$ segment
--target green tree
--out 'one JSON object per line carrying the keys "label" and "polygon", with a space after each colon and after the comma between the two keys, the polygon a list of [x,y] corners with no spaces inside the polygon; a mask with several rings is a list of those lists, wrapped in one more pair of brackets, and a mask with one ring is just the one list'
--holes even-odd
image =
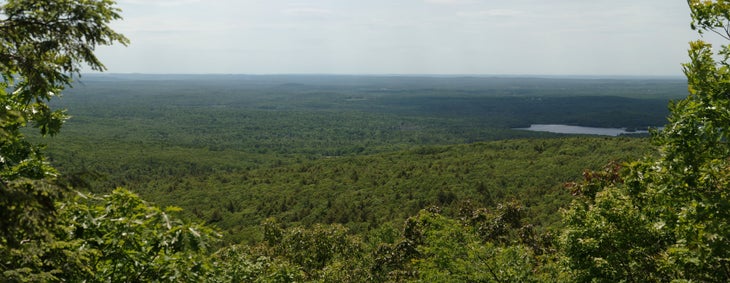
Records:
{"label": "green tree", "polygon": [[[624,170],[602,175],[591,174],[576,190],[578,197],[565,214],[566,230],[563,236],[565,251],[581,281],[599,280],[636,282],[681,280],[723,282],[730,280],[730,226],[727,221],[730,217],[730,199],[728,195],[730,184],[730,135],[730,64],[730,48],[724,44],[715,55],[710,44],[702,41],[690,42],[689,56],[691,61],[683,65],[689,88],[689,96],[670,105],[671,112],[666,128],[652,135],[659,154],[628,164]],[[713,32],[730,41],[730,1],[711,1],[689,0],[693,28],[702,33]]]}
{"label": "green tree", "polygon": [[128,39],[113,31],[108,25],[111,21],[120,19],[119,11],[110,0],[10,0],[0,2],[0,117],[0,216],[0,280],[33,280],[46,281],[55,279],[60,267],[46,258],[54,240],[51,231],[55,223],[55,202],[62,198],[62,190],[55,184],[57,173],[45,160],[40,147],[27,141],[21,132],[28,124],[38,128],[42,135],[53,135],[59,132],[66,115],[63,110],[52,110],[47,103],[71,83],[74,76],[78,75],[83,65],[87,65],[94,70],[104,70],[104,65],[94,56],[95,46],[117,43],[128,44]]}
{"label": "green tree", "polygon": [[202,282],[214,273],[208,252],[211,244],[219,238],[218,234],[210,228],[201,225],[185,223],[173,217],[181,209],[174,207],[169,207],[163,210],[147,203],[134,194],[124,189],[116,189],[111,194],[100,197],[81,194],[69,201],[63,203],[59,208],[59,218],[63,229],[58,231],[58,238],[70,244],[64,252],[73,251],[81,269],[71,274],[64,274],[63,279],[69,281],[104,282]]}
{"label": "green tree", "polygon": [[[525,239],[530,237],[516,236],[511,240],[501,237],[519,231],[525,231],[524,227],[512,227],[523,220],[517,212],[521,208],[516,202],[503,205],[499,205],[493,214],[487,213],[485,209],[477,209],[468,213],[467,217],[455,219],[442,215],[437,208],[431,207],[406,220],[400,239],[392,244],[381,243],[373,252],[373,264],[371,271],[374,280],[380,282],[523,282],[564,281],[568,274],[552,256],[540,257]],[[501,226],[501,233],[494,233],[494,226]]]}
{"label": "green tree", "polygon": [[363,244],[359,237],[348,235],[349,231],[343,226],[338,224],[326,225],[318,224],[311,227],[303,227],[299,226],[286,229],[282,228],[278,222],[271,218],[262,223],[264,233],[264,242],[254,246],[242,246],[236,245],[224,248],[215,253],[214,257],[218,268],[218,276],[216,280],[224,282],[362,282],[369,281],[366,265],[368,261],[363,250]]}

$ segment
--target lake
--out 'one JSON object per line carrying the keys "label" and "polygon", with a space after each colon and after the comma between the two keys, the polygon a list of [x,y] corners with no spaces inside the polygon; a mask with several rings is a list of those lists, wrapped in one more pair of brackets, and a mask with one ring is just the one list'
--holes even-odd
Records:
{"label": "lake", "polygon": [[645,130],[635,131],[627,131],[626,128],[603,128],[591,127],[575,126],[555,124],[534,124],[527,128],[516,128],[522,130],[546,132],[558,133],[565,134],[576,134],[597,135],[614,136],[618,136],[622,134],[645,134],[649,132]]}

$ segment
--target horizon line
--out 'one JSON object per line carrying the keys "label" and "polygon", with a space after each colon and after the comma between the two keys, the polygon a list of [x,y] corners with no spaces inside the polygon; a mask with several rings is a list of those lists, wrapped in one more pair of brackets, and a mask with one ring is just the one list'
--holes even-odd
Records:
{"label": "horizon line", "polygon": [[446,73],[442,74],[436,73],[364,73],[360,74],[350,73],[155,73],[133,72],[81,72],[80,76],[104,76],[108,75],[135,76],[304,76],[313,76],[368,77],[434,77],[455,78],[464,77],[487,78],[585,78],[598,79],[603,78],[607,79],[626,78],[643,78],[666,79],[687,79],[682,75],[641,75],[631,74],[625,75],[615,74],[611,75],[599,74],[486,74],[474,73],[452,74]]}

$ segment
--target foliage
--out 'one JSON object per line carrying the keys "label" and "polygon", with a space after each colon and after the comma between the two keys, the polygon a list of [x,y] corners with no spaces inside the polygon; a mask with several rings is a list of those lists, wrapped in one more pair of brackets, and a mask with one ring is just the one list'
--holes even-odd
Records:
{"label": "foliage", "polygon": [[561,189],[562,183],[577,179],[584,168],[596,169],[608,160],[631,160],[643,154],[647,144],[644,139],[577,137],[514,130],[509,127],[538,123],[570,123],[600,126],[618,124],[638,127],[664,120],[667,101],[686,89],[686,82],[675,80],[607,80],[468,77],[427,79],[417,77],[189,75],[181,76],[89,75],[56,105],[67,107],[75,116],[64,126],[64,135],[42,140],[48,144],[49,159],[64,173],[63,179],[76,189],[103,194],[116,187],[125,187],[158,204],[181,206],[186,216],[201,219],[226,230],[226,242],[255,242],[262,238],[258,224],[269,216],[292,224],[341,223],[357,234],[390,222],[399,224],[428,205],[440,205],[448,215],[455,215],[454,208],[466,199],[485,208],[513,197],[527,203],[526,213],[538,228],[559,223],[558,208],[569,200],[569,195]]}
{"label": "foliage", "polygon": [[[730,147],[727,142],[730,125],[730,100],[727,95],[730,90],[730,73],[728,69],[728,45],[723,45],[719,52],[722,61],[716,62],[710,45],[701,41],[690,42],[690,62],[683,65],[689,84],[689,94],[686,99],[670,104],[669,124],[664,129],[654,134],[653,141],[658,147],[660,155],[627,164],[627,169],[613,178],[586,179],[580,190],[595,192],[595,198],[590,194],[582,194],[566,213],[567,228],[563,240],[572,266],[583,281],[594,280],[639,282],[652,281],[691,281],[724,282],[730,280],[730,227],[727,223],[730,200],[727,190],[730,185],[728,170],[730,166]],[[728,39],[730,7],[726,1],[690,1],[694,28],[717,33]]]}
{"label": "foliage", "polygon": [[213,256],[217,269],[216,280],[222,282],[302,282],[304,278],[304,274],[300,267],[296,266],[282,258],[273,258],[268,255],[269,251],[263,250],[259,247],[254,247],[242,245],[230,245],[218,250]]}
{"label": "foliage", "polygon": [[213,268],[210,263],[208,251],[218,237],[217,233],[209,228],[201,225],[184,223],[173,216],[180,208],[169,207],[164,210],[148,204],[135,195],[123,189],[116,189],[111,194],[101,197],[79,194],[75,199],[62,203],[59,212],[63,234],[57,235],[62,239],[73,243],[83,257],[84,272],[76,277],[64,277],[65,280],[95,282],[199,282],[212,274]]}
{"label": "foliage", "polygon": [[[545,241],[534,247],[534,237],[527,236],[505,242],[498,240],[484,239],[473,219],[448,217],[440,213],[436,206],[421,211],[406,220],[403,229],[394,234],[382,231],[369,233],[367,243],[359,236],[350,235],[346,228],[338,224],[323,225],[319,224],[309,227],[296,226],[284,229],[276,220],[268,219],[262,223],[266,240],[255,245],[235,245],[226,247],[218,251],[213,258],[218,269],[215,281],[230,282],[521,282],[566,281],[571,275],[554,251],[550,255],[540,252],[553,249],[552,241]],[[489,214],[522,223],[523,218],[515,210],[521,210],[521,204],[513,202],[493,209],[470,209],[469,215]],[[522,224],[517,227],[507,227],[505,234],[523,234],[531,226]]]}
{"label": "foliage", "polygon": [[570,259],[571,268],[578,271],[577,276],[578,281],[604,280],[608,282],[624,280],[631,282],[665,281],[652,258],[658,254],[663,238],[651,222],[639,210],[634,200],[616,187],[620,187],[623,181],[615,164],[610,164],[603,172],[587,172],[583,183],[570,186],[577,198],[566,212],[563,219],[567,227],[563,236],[563,250]]}
{"label": "foliage", "polygon": [[521,205],[516,203],[499,205],[494,211],[486,213],[495,216],[488,220],[481,217],[487,210],[477,209],[467,214],[477,216],[456,219],[445,216],[435,207],[423,210],[406,221],[400,239],[391,244],[381,243],[373,252],[374,264],[372,270],[374,280],[381,282],[539,282],[543,280],[564,280],[570,275],[553,252],[550,256],[541,256],[541,250],[551,249],[552,242],[544,242],[532,248],[530,242],[534,243],[534,237],[517,237],[505,242],[495,239],[485,238],[482,229],[484,222],[492,222],[499,226],[501,221],[513,222],[514,226],[505,227],[505,234],[524,232],[529,229],[529,225],[520,225],[522,218],[516,210],[521,210]]}
{"label": "foliage", "polygon": [[53,254],[69,243],[55,242],[51,232],[55,226],[56,212],[54,202],[61,199],[62,190],[55,184],[56,171],[48,165],[39,147],[27,141],[21,132],[29,123],[38,129],[42,135],[56,135],[66,117],[64,110],[51,110],[47,102],[53,97],[58,96],[63,89],[71,84],[72,77],[80,71],[82,65],[87,65],[95,70],[103,70],[105,66],[92,54],[96,45],[108,45],[116,42],[126,44],[128,39],[110,29],[109,23],[120,18],[113,1],[68,0],[64,1],[22,0],[8,0],[0,4],[0,93],[0,211],[3,216],[0,220],[0,281],[45,281],[58,280],[56,276],[65,267],[58,265],[64,255]]}
{"label": "foliage", "polygon": [[71,0],[67,1],[11,0],[4,2],[0,8],[0,12],[4,17],[0,22],[0,30],[2,34],[0,49],[0,63],[2,76],[1,101],[3,106],[0,114],[3,122],[1,131],[3,138],[19,137],[18,129],[31,122],[44,134],[57,134],[66,115],[62,110],[52,111],[46,103],[53,97],[58,96],[63,89],[71,84],[73,74],[79,72],[82,64],[87,65],[94,70],[103,70],[104,66],[96,57],[93,52],[97,45],[109,45],[116,42],[124,44],[128,42],[126,38],[112,30],[108,25],[111,21],[120,19],[119,10],[113,6],[114,2],[109,0],[91,1]]}
{"label": "foliage", "polygon": [[[511,127],[542,123],[645,127],[664,117],[663,104],[683,82],[646,80],[613,81],[494,78],[409,78],[292,76],[230,77],[115,78],[96,77],[65,104],[78,111],[77,120],[69,125],[71,135],[51,141],[52,159],[70,174],[59,177],[34,138],[26,139],[26,125],[37,127],[41,136],[56,135],[67,117],[63,110],[52,110],[51,99],[60,95],[84,65],[99,71],[105,68],[94,55],[95,46],[129,42],[107,25],[121,16],[111,0],[9,0],[0,7],[0,184],[0,281],[167,282],[533,282],[556,281],[727,281],[730,276],[728,211],[730,102],[730,48],[723,46],[717,63],[708,43],[692,42],[689,64],[684,65],[691,91],[687,99],[671,104],[670,124],[652,137],[660,153],[622,166],[613,162],[600,171],[584,170],[582,183],[567,183],[575,199],[565,214],[560,249],[555,244],[556,212],[569,197],[559,184],[576,179],[581,169],[612,159],[628,159],[644,153],[644,139],[571,137],[515,131]],[[211,255],[211,247],[221,236],[208,226],[176,220],[180,208],[159,209],[127,190],[117,189],[102,196],[83,193],[66,199],[64,187],[100,192],[124,184],[162,203],[186,206],[191,216],[228,229],[228,241],[248,243],[226,246]],[[727,1],[691,1],[693,27],[729,37]],[[534,138],[492,142],[475,142],[519,137]]]}
{"label": "foliage", "polygon": [[[201,225],[184,223],[173,216],[180,208],[171,207],[162,210],[141,200],[138,196],[123,189],[116,189],[111,194],[100,197],[80,193],[74,198],[57,203],[55,222],[48,223],[47,232],[54,233],[43,241],[26,243],[23,252],[16,250],[9,251],[23,268],[4,270],[3,281],[20,281],[47,282],[51,281],[92,282],[199,282],[213,275],[216,268],[211,264],[209,250],[221,235],[209,228]],[[45,272],[34,270],[32,266],[40,266]]]}
{"label": "foliage", "polygon": [[[509,199],[518,199],[527,205],[523,213],[538,227],[552,226],[560,222],[558,209],[571,200],[570,196],[563,188],[563,183],[577,179],[584,168],[599,168],[607,159],[630,160],[643,155],[648,144],[645,139],[572,137],[567,138],[515,140],[447,146],[423,146],[404,151],[365,155],[323,158],[312,160],[300,157],[284,158],[271,154],[255,157],[235,151],[216,152],[176,148],[145,147],[143,151],[130,146],[114,149],[103,146],[67,145],[67,149],[89,148],[74,157],[79,167],[63,167],[68,172],[77,172],[87,185],[77,180],[71,180],[81,191],[87,187],[98,190],[115,186],[123,186],[160,205],[175,205],[184,208],[183,215],[204,220],[226,231],[226,242],[254,242],[262,239],[259,223],[269,217],[275,217],[285,224],[300,224],[308,226],[318,223],[341,223],[355,233],[362,233],[390,222],[401,226],[405,219],[431,204],[441,206],[447,215],[457,216],[459,204],[469,201],[478,207],[489,207]],[[260,158],[261,165],[238,168],[253,158]],[[59,160],[62,156],[55,150],[54,159]]]}
{"label": "foliage", "polygon": [[63,178],[76,189],[103,194],[116,187],[125,187],[156,203],[183,207],[186,216],[204,220],[227,231],[227,242],[254,242],[262,238],[258,224],[269,216],[293,224],[341,223],[357,234],[391,221],[399,224],[428,205],[440,205],[449,216],[460,202],[469,200],[480,206],[490,206],[510,198],[522,199],[529,207],[526,212],[539,228],[560,222],[556,210],[570,199],[561,188],[562,183],[577,179],[584,168],[594,169],[611,159],[628,160],[642,155],[647,142],[641,139],[565,138],[561,135],[514,130],[509,128],[535,122],[592,125],[646,126],[664,119],[667,101],[686,88],[685,82],[674,80],[607,80],[468,77],[429,79],[414,77],[329,76],[165,75],[89,75],[57,104],[75,113],[61,135],[47,140],[50,160],[65,173]]}
{"label": "foliage", "polygon": [[230,282],[294,282],[298,281],[317,282],[363,282],[368,281],[369,275],[367,268],[368,258],[360,238],[349,234],[347,229],[341,225],[323,225],[319,224],[309,228],[299,226],[286,229],[282,228],[274,219],[267,219],[262,225],[265,232],[265,241],[255,246],[244,246],[236,245],[224,248],[216,253],[215,257],[219,265],[219,280]]}

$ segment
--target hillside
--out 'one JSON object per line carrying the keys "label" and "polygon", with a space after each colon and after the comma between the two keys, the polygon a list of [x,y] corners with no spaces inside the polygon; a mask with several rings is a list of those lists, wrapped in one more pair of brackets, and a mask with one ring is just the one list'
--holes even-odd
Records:
{"label": "hillside", "polygon": [[[579,180],[584,169],[599,169],[610,161],[628,161],[645,154],[648,145],[646,139],[624,138],[570,137],[500,141],[448,146],[427,146],[387,153],[291,161],[287,164],[269,165],[249,170],[215,165],[216,160],[233,163],[234,153],[225,151],[212,155],[205,151],[193,151],[174,148],[124,156],[129,163],[116,168],[113,164],[91,163],[84,168],[69,166],[61,167],[73,176],[84,179],[88,188],[106,188],[125,187],[162,206],[174,205],[184,208],[186,213],[229,231],[232,241],[253,241],[261,238],[257,227],[266,217],[275,217],[290,224],[345,223],[352,231],[363,232],[388,222],[400,224],[405,218],[428,206],[437,205],[453,212],[466,202],[477,207],[488,207],[507,200],[518,200],[530,209],[529,214],[535,224],[554,225],[559,221],[558,209],[569,203],[570,195],[563,183]],[[69,157],[50,147],[53,158],[64,160]]]}
{"label": "hillside", "polygon": [[[660,84],[656,81],[626,80],[610,81],[496,78],[440,78],[429,80],[416,78],[275,76],[271,77],[183,76],[117,77],[93,77],[59,101],[75,115],[64,128],[64,135],[47,140],[49,156],[77,189],[104,194],[117,186],[126,188],[161,206],[181,206],[188,218],[204,221],[228,231],[227,240],[250,242],[261,240],[259,223],[270,216],[289,224],[342,223],[358,234],[388,223],[400,225],[405,218],[434,204],[453,214],[462,206],[488,207],[514,198],[529,208],[529,216],[537,225],[555,226],[559,218],[558,209],[568,203],[569,194],[562,184],[579,179],[584,169],[597,169],[613,160],[630,160],[642,155],[649,144],[641,138],[567,137],[555,134],[520,131],[510,128],[520,124],[560,122],[575,119],[577,125],[615,125],[625,120],[639,121],[627,125],[651,124],[662,119],[669,91],[682,84],[674,81],[643,99],[626,98],[635,91]],[[597,91],[585,95],[592,85]]]}

